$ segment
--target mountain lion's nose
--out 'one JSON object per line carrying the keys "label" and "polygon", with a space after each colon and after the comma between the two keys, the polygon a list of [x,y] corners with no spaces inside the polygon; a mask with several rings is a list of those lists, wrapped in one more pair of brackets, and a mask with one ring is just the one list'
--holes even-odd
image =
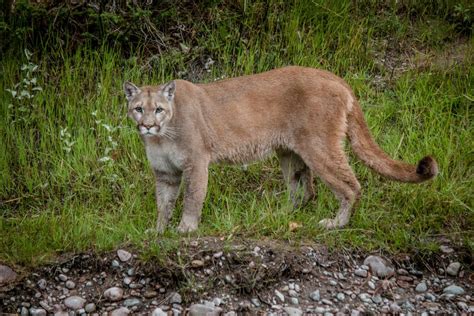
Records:
{"label": "mountain lion's nose", "polygon": [[149,130],[152,126],[152,125],[143,124],[144,127]]}

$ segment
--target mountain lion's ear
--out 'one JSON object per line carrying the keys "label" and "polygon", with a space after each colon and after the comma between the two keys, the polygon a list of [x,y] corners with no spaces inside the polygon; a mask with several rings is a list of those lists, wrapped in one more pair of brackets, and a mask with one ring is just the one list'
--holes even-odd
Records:
{"label": "mountain lion's ear", "polygon": [[176,86],[174,81],[171,81],[164,86],[162,90],[163,94],[168,101],[172,101],[174,98],[175,94]]}
{"label": "mountain lion's ear", "polygon": [[130,82],[126,82],[123,84],[123,88],[127,99],[129,102],[133,97],[139,93],[140,93],[140,89],[132,83]]}

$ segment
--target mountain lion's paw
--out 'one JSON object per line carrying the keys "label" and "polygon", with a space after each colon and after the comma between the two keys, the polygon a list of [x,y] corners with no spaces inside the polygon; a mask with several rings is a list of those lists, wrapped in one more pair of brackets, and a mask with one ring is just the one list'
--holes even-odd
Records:
{"label": "mountain lion's paw", "polygon": [[189,220],[182,220],[177,229],[179,233],[189,233],[194,231],[197,230],[198,226],[198,225],[197,221]]}

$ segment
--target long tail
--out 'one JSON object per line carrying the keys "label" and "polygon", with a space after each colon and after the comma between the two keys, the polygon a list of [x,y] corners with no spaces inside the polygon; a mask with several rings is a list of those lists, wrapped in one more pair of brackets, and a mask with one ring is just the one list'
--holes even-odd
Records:
{"label": "long tail", "polygon": [[425,157],[419,161],[418,165],[413,165],[400,161],[394,160],[387,155],[375,142],[372,137],[366,123],[360,106],[355,100],[352,109],[348,116],[348,134],[353,150],[358,158],[375,171],[380,174],[391,179],[403,182],[419,183],[430,179],[436,176],[438,172],[438,166],[436,160],[430,156]]}

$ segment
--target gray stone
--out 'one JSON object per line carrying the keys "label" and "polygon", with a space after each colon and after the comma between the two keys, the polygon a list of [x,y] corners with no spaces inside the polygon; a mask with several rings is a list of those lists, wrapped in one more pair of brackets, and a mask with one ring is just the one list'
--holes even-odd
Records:
{"label": "gray stone", "polygon": [[85,312],[90,313],[94,312],[96,309],[96,305],[93,303],[88,303],[90,304],[86,304],[85,307]]}
{"label": "gray stone", "polygon": [[42,308],[30,308],[29,312],[31,316],[45,316],[47,315],[47,311]]}
{"label": "gray stone", "polygon": [[331,306],[329,305],[333,305],[333,302],[327,299],[322,299],[321,302],[326,305]]}
{"label": "gray stone", "polygon": [[136,273],[135,268],[130,268],[127,270],[127,274],[130,276],[134,276]]}
{"label": "gray stone", "polygon": [[67,276],[63,274],[59,274],[58,277],[60,281],[64,282],[68,280],[68,277]]}
{"label": "gray stone", "polygon": [[138,298],[132,297],[127,299],[123,302],[123,304],[124,306],[129,307],[136,306],[141,304],[141,302]]}
{"label": "gray stone", "polygon": [[0,263],[0,285],[5,284],[7,284],[12,282],[16,279],[17,275],[17,273],[15,272],[9,267],[5,265],[1,265]]}
{"label": "gray stone", "polygon": [[213,299],[213,302],[215,306],[220,306],[222,303],[222,299],[221,299],[217,297]]}
{"label": "gray stone", "polygon": [[415,291],[419,293],[423,293],[427,291],[427,286],[425,282],[421,282],[416,286]]}
{"label": "gray stone", "polygon": [[283,307],[283,310],[290,316],[298,316],[303,315],[303,311],[301,309],[293,307]]}
{"label": "gray stone", "polygon": [[278,299],[283,303],[285,300],[285,298],[283,294],[277,290],[274,291],[274,292]]}
{"label": "gray stone", "polygon": [[320,301],[321,297],[320,296],[320,292],[319,290],[315,290],[317,291],[312,291],[314,292],[310,293],[309,297],[314,301]]}
{"label": "gray stone", "polygon": [[459,271],[461,267],[461,264],[458,262],[453,262],[449,264],[446,270],[447,274],[451,275],[452,276],[457,276]]}
{"label": "gray stone", "polygon": [[86,301],[85,299],[79,296],[70,296],[64,300],[64,305],[70,309],[77,310],[83,308]]}
{"label": "gray stone", "polygon": [[388,264],[385,260],[380,257],[371,255],[364,260],[364,265],[370,266],[369,267],[371,272],[378,277],[383,278],[389,277],[393,275],[394,274],[394,270],[392,267],[388,266]]}
{"label": "gray stone", "polygon": [[297,292],[294,290],[292,289],[288,291],[288,295],[291,297],[297,297],[299,296]]}
{"label": "gray stone", "polygon": [[260,300],[257,298],[252,298],[251,301],[254,306],[259,307],[261,306]]}
{"label": "gray stone", "polygon": [[397,314],[401,312],[401,307],[395,302],[393,302],[390,306],[390,311],[395,314]]}
{"label": "gray stone", "polygon": [[345,297],[344,293],[341,292],[337,294],[336,297],[339,301],[344,301]]}
{"label": "gray stone", "polygon": [[125,316],[129,314],[130,314],[130,310],[128,308],[124,307],[120,307],[120,308],[113,310],[110,314],[110,316]]}
{"label": "gray stone", "polygon": [[38,287],[43,290],[46,289],[47,285],[47,281],[44,279],[40,279],[37,283]]}
{"label": "gray stone", "polygon": [[110,301],[118,301],[122,299],[123,295],[123,289],[122,289],[118,287],[112,287],[104,291],[104,297]]}
{"label": "gray stone", "polygon": [[369,294],[365,293],[361,293],[360,295],[359,293],[359,297],[363,302],[367,303],[371,303],[372,301]]}
{"label": "gray stone", "polygon": [[169,303],[172,304],[181,304],[182,302],[182,298],[180,294],[176,292],[175,293],[174,292],[170,298]]}
{"label": "gray stone", "polygon": [[133,280],[132,278],[127,276],[127,278],[126,276],[123,280],[123,282],[125,285],[129,285],[131,284]]}
{"label": "gray stone", "polygon": [[129,261],[131,259],[132,255],[131,253],[125,250],[121,249],[117,250],[117,256],[119,257],[120,261],[125,262]]}
{"label": "gray stone", "polygon": [[464,294],[464,289],[461,287],[453,284],[443,289],[443,293],[445,294],[460,295]]}
{"label": "gray stone", "polygon": [[357,276],[365,278],[369,275],[368,274],[367,270],[361,269],[356,269],[354,273]]}
{"label": "gray stone", "polygon": [[119,261],[118,261],[114,259],[112,262],[112,264],[111,264],[113,268],[119,268],[120,266],[120,265]]}
{"label": "gray stone", "polygon": [[28,308],[24,307],[23,308],[22,306],[20,315],[23,316],[28,316],[29,314]]}
{"label": "gray stone", "polygon": [[143,296],[146,298],[153,298],[157,296],[159,294],[156,291],[152,290],[148,290],[144,292]]}
{"label": "gray stone", "polygon": [[319,307],[316,307],[314,311],[319,314],[325,313],[326,312],[326,308],[318,306]]}
{"label": "gray stone", "polygon": [[155,308],[157,309],[154,309],[151,315],[152,316],[167,316],[167,313],[160,308]]}
{"label": "gray stone", "polygon": [[291,297],[290,299],[290,303],[293,305],[298,305],[299,303],[299,302],[298,298],[294,297]]}
{"label": "gray stone", "polygon": [[372,297],[372,301],[376,304],[378,304],[382,303],[382,299],[380,295],[376,295]]}
{"label": "gray stone", "polygon": [[429,300],[430,301],[435,302],[436,300],[436,296],[431,293],[425,293],[425,299]]}
{"label": "gray stone", "polygon": [[69,280],[65,283],[66,288],[70,289],[74,289],[75,287],[75,283],[73,281]]}
{"label": "gray stone", "polygon": [[192,316],[219,316],[222,311],[223,310],[219,307],[213,307],[201,304],[194,304],[190,306],[189,311],[189,315]]}
{"label": "gray stone", "polygon": [[204,265],[204,261],[200,260],[193,260],[191,263],[192,267],[196,268],[203,267]]}

